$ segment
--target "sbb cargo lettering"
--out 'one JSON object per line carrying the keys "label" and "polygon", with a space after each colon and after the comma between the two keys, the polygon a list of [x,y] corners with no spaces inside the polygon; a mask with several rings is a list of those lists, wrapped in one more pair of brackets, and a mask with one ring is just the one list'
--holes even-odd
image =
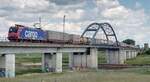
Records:
{"label": "sbb cargo lettering", "polygon": [[29,38],[33,38],[34,39],[38,38],[38,33],[33,31],[25,31],[25,37]]}

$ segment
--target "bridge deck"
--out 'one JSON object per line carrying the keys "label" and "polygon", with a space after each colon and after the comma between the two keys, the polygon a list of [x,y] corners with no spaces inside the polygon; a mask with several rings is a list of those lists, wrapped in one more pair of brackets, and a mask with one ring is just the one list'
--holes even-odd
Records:
{"label": "bridge deck", "polygon": [[0,42],[0,47],[35,47],[40,48],[41,47],[56,48],[60,47],[67,48],[87,48],[91,47],[102,48],[111,48],[109,49],[113,48],[114,49],[115,48],[116,49],[120,48],[119,47],[111,45],[106,45],[108,44],[104,45],[105,44],[99,45],[86,45],[72,44],[60,44],[46,43],[38,43],[24,42]]}

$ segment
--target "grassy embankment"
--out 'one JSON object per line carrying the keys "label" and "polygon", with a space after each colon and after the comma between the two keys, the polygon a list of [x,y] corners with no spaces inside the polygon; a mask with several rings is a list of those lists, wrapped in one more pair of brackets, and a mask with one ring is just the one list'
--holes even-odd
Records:
{"label": "grassy embankment", "polygon": [[150,55],[138,55],[136,58],[127,60],[125,63],[128,64],[150,64]]}
{"label": "grassy embankment", "polygon": [[52,73],[54,74],[50,73],[39,73],[29,74],[18,76],[15,78],[8,79],[4,78],[0,78],[0,82],[149,82],[150,78],[150,74],[145,74],[145,69],[139,68],[141,69],[132,69],[118,70],[114,71],[116,70],[102,70],[96,71],[80,72],[66,72],[58,74]]}

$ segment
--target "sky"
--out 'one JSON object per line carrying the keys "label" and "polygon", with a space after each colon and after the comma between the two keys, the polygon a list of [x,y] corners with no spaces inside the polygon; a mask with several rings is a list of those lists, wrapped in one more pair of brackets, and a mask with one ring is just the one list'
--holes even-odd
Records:
{"label": "sky", "polygon": [[[82,33],[87,26],[92,23],[95,22],[101,23],[106,22],[110,23],[114,29],[116,33],[118,40],[121,41],[128,38],[133,39],[137,42],[136,43],[141,45],[144,43],[150,43],[150,37],[149,39],[150,31],[150,22],[149,24],[150,16],[150,0],[0,0],[0,36],[3,37],[7,37],[7,33],[10,26],[12,26],[16,24],[20,24],[32,27],[34,24],[39,22],[39,17],[41,17],[42,23],[42,29],[47,30],[62,31],[62,24],[63,16],[66,15],[66,19],[65,32],[69,33],[78,34],[82,34]],[[101,37],[100,33],[97,37]]]}

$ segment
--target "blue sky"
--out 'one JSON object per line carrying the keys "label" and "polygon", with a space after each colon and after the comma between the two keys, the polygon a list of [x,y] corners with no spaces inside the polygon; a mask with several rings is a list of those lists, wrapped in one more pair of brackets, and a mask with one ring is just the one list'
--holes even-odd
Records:
{"label": "blue sky", "polygon": [[120,4],[124,5],[124,6],[132,9],[136,9],[136,6],[141,6],[139,7],[144,8],[146,13],[149,14],[150,14],[150,4],[149,6],[150,0],[119,0]]}
{"label": "blue sky", "polygon": [[150,7],[149,2],[150,4],[150,1],[148,0],[119,0],[120,4],[125,5],[127,7],[131,8],[135,8],[136,4],[137,3],[138,3],[147,10],[149,11]]}
{"label": "blue sky", "polygon": [[[121,41],[128,38],[136,40],[137,44],[150,43],[149,34],[150,36],[150,23],[149,25],[150,17],[150,0],[0,0],[0,36],[5,37],[7,37],[7,33],[10,26],[16,24],[21,24],[32,27],[34,23],[38,22],[38,18],[41,17],[42,19],[42,25],[43,25],[42,29],[49,30],[62,31],[62,21],[63,15],[66,15],[66,26],[65,30],[67,33],[80,34],[81,34],[86,27],[90,24],[94,22],[100,22],[98,23],[106,22],[110,23],[113,27],[118,37],[119,41]],[[100,31],[97,36],[98,38],[102,38],[105,36],[103,36]]]}

